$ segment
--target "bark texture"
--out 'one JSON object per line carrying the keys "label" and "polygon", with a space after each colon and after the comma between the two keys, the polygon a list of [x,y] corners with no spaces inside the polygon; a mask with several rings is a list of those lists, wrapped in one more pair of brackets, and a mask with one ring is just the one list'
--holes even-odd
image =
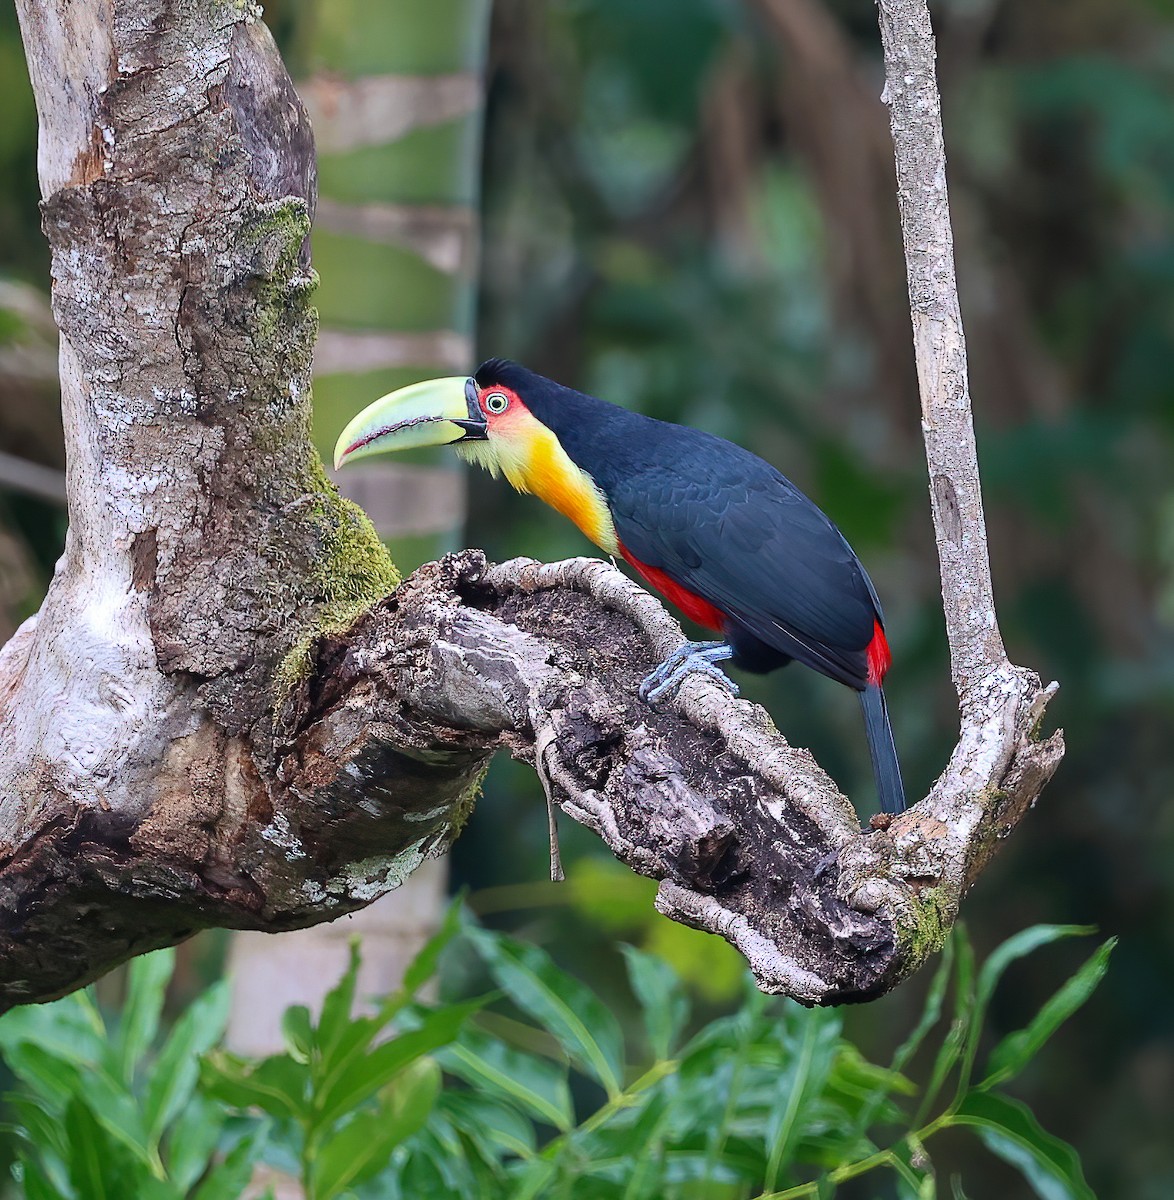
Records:
{"label": "bark texture", "polygon": [[314,326],[305,238],[314,202],[313,152],[304,116],[263,27],[237,3],[146,0],[17,0],[42,121],[41,165],[61,346],[71,525],[68,547],[42,610],[0,651],[0,1007],[61,994],[127,957],[212,924],[280,930],[327,920],[386,893],[459,833],[488,760],[502,747],[534,765],[564,811],[593,828],[634,869],[661,880],[657,907],[672,917],[725,936],[745,953],[762,987],[814,1004],[866,999],[893,987],[940,945],[967,887],[1033,801],[1063,754],[1059,734],[1041,743],[1035,732],[1051,689],[1005,659],[993,608],[956,296],[930,30],[923,0],[881,0],[933,505],[962,728],[957,750],[927,799],[882,828],[862,834],[852,806],[806,752],[788,745],[761,710],[694,676],[671,704],[653,711],[635,698],[639,677],[682,638],[657,601],[600,561],[490,565],[474,550],[429,564],[400,586],[367,521],[328,486],[307,440],[309,362]]}
{"label": "bark texture", "polygon": [[308,124],[271,41],[249,6],[208,0],[178,7],[136,0],[23,0],[18,7],[41,123],[39,155],[45,232],[52,246],[71,522],[67,546],[44,605],[0,653],[0,984],[7,1003],[66,990],[131,953],[175,940],[205,921],[187,908],[194,888],[226,916],[257,905],[290,874],[272,775],[272,702],[279,668],[299,639],[325,624],[341,624],[396,583],[394,572],[366,519],[329,489],[308,441],[309,371],[315,325],[307,238],[314,200],[314,150]]}

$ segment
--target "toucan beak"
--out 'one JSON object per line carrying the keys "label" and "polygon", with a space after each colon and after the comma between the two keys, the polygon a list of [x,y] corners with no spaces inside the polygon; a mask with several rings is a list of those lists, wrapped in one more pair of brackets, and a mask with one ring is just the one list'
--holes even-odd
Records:
{"label": "toucan beak", "polygon": [[487,438],[487,421],[479,406],[476,385],[470,377],[445,377],[411,385],[384,396],[359,413],[344,429],[335,447],[334,464],[337,469],[350,460],[373,454]]}

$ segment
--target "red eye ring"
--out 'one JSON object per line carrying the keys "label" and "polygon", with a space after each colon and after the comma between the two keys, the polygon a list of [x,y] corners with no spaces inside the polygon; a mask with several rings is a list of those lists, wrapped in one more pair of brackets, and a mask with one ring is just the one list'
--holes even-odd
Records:
{"label": "red eye ring", "polygon": [[499,415],[505,412],[509,406],[510,401],[508,396],[502,391],[490,391],[483,397],[483,405],[487,412],[495,415]]}

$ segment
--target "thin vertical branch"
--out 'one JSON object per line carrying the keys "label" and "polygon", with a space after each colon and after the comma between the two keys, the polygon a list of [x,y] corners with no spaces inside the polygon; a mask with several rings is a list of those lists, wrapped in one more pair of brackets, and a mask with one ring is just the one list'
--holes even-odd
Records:
{"label": "thin vertical branch", "polygon": [[850,893],[868,889],[872,880],[903,875],[913,886],[917,903],[905,912],[927,934],[935,921],[943,934],[954,919],[959,902],[997,847],[1029,809],[1063,757],[1063,738],[1059,732],[1040,742],[1037,735],[1043,712],[1057,685],[1043,687],[1036,673],[1009,663],[997,625],[954,259],[934,37],[926,0],[877,0],[887,76],[882,99],[889,107],[932,507],[953,676],[960,700],[960,734],[949,763],[925,799],[895,821],[885,836],[855,847],[842,860]]}
{"label": "thin vertical branch", "polygon": [[931,498],[954,683],[961,697],[978,678],[1007,660],[996,618],[968,380],[965,342],[957,288],[939,93],[936,78],[936,47],[926,0],[877,0],[886,67],[886,82],[882,99],[889,106],[898,182],[898,197],[905,253]]}

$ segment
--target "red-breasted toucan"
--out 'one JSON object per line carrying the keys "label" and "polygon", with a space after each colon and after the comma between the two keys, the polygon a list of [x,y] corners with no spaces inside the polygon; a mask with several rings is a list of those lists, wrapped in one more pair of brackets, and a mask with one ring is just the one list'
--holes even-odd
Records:
{"label": "red-breasted toucan", "polygon": [[653,419],[563,386],[508,360],[490,359],[471,378],[451,377],[411,385],[381,398],[354,418],[339,437],[334,465],[379,452],[445,444],[565,514],[605,553],[621,557],[690,619],[720,635],[720,641],[687,643],[644,681],[640,694],[651,703],[675,688],[689,671],[706,671],[737,691],[714,664],[727,659],[741,669],[762,674],[797,660],[859,692],[882,810],[893,814],[904,809],[904,791],[881,683],[891,663],[880,603],[867,573],[834,523],[774,467],[747,450],[705,432]]}

